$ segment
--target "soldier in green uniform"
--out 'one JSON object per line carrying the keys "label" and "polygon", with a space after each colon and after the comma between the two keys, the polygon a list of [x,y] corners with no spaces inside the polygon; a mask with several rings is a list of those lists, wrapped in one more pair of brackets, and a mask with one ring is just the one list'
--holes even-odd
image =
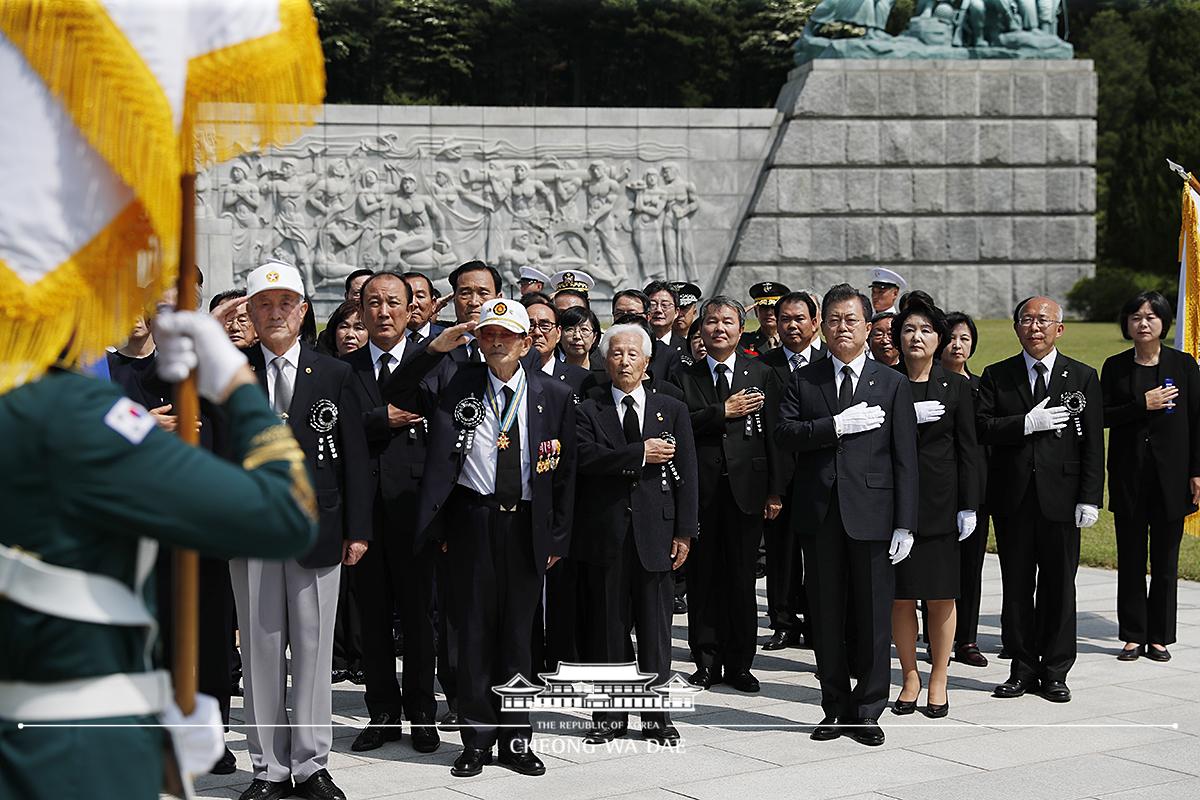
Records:
{"label": "soldier in green uniform", "polygon": [[236,464],[223,461],[160,430],[146,409],[122,396],[113,385],[60,368],[0,396],[0,505],[6,517],[0,528],[0,769],[0,798],[118,798],[157,798],[163,778],[164,729],[155,726],[160,712],[174,710],[168,675],[150,669],[149,656],[154,637],[153,619],[144,602],[154,594],[149,578],[157,542],[222,557],[290,558],[303,554],[314,543],[315,502],[300,447],[269,406],[249,367],[214,319],[191,311],[162,314],[156,325],[161,370],[174,372],[175,381],[195,365],[201,395],[224,407]]}

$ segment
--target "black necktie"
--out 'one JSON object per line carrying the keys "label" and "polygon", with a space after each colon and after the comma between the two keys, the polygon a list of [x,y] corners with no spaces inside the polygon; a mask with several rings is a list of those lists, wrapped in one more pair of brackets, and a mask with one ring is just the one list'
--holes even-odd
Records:
{"label": "black necktie", "polygon": [[621,401],[625,408],[623,423],[623,429],[627,444],[642,443],[642,437],[635,408],[636,402],[632,396],[627,396]]}
{"label": "black necktie", "polygon": [[802,354],[796,353],[791,356],[790,363],[790,371],[794,371],[804,365],[805,361],[805,357]]}
{"label": "black necktie", "polygon": [[411,331],[409,336],[410,340],[413,344],[419,344],[423,339],[423,338],[419,331]]}
{"label": "black necktie", "polygon": [[477,340],[472,340],[467,346],[468,361],[478,361],[478,347]]}
{"label": "black necktie", "polygon": [[382,353],[379,359],[379,369],[377,375],[377,380],[378,384],[381,388],[385,386],[391,374],[389,363],[390,364],[391,357],[389,353]]}
{"label": "black necktie", "polygon": [[841,371],[843,376],[838,395],[839,412],[848,408],[853,404],[854,385],[853,387],[853,371],[849,365],[844,365]]}
{"label": "black necktie", "polygon": [[[497,464],[495,486],[495,494],[497,502],[504,507],[514,507],[521,498],[522,490],[521,459],[521,446],[519,426],[519,420],[515,419],[507,432],[508,444],[506,448],[497,450]],[[503,390],[505,397],[505,410],[501,417],[505,416],[510,406],[517,401],[514,390],[506,385]],[[496,427],[499,432],[499,419]]]}
{"label": "black necktie", "polygon": [[726,380],[725,375],[729,371],[729,367],[724,364],[717,364],[714,369],[716,374],[715,389],[717,398],[719,402],[723,403],[731,396],[729,381]]}
{"label": "black necktie", "polygon": [[1048,369],[1045,364],[1041,362],[1036,362],[1033,368],[1037,373],[1033,389],[1033,400],[1035,405],[1048,397],[1048,388],[1046,380],[1046,376]]}

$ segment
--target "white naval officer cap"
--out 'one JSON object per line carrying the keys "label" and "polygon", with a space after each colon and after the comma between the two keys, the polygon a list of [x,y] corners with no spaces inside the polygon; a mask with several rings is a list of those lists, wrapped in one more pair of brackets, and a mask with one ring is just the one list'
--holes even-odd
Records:
{"label": "white naval officer cap", "polygon": [[572,290],[586,294],[594,287],[595,281],[590,275],[580,270],[563,270],[555,273],[549,281],[555,291]]}
{"label": "white naval officer cap", "polygon": [[908,285],[906,280],[898,273],[892,270],[884,268],[875,268],[871,274],[871,285],[893,285],[899,287],[901,292],[907,291]]}
{"label": "white naval officer cap", "polygon": [[281,261],[267,261],[252,271],[247,278],[247,300],[260,292],[275,289],[282,289],[295,292],[302,298],[306,295],[302,276],[296,267]]}
{"label": "white naval officer cap", "polygon": [[551,284],[551,278],[543,272],[531,266],[524,266],[520,269],[519,278],[520,281],[533,281],[540,282],[544,285]]}
{"label": "white naval officer cap", "polygon": [[516,333],[527,335],[530,329],[530,322],[526,309],[521,303],[503,298],[495,298],[484,303],[480,310],[480,316],[475,329],[477,331],[482,328],[490,325],[499,326]]}

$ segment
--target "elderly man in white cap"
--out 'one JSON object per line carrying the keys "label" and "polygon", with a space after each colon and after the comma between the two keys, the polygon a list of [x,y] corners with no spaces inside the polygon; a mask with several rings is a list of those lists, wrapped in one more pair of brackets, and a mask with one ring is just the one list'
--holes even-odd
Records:
{"label": "elderly man in white cap", "polygon": [[[302,277],[296,268],[283,262],[267,262],[250,273],[247,280],[248,310],[260,343],[247,351],[248,360],[276,413],[287,423],[302,448],[320,508],[317,544],[301,558],[287,561],[234,560],[229,563],[241,636],[248,746],[255,779],[239,800],[268,800],[288,796],[324,800],[346,800],[326,769],[332,738],[331,715],[331,663],[341,564],[354,565],[365,552],[371,533],[372,486],[360,406],[350,385],[354,375],[349,365],[299,343],[300,328],[307,310]],[[285,703],[289,649],[292,679],[291,716]]]}
{"label": "elderly man in white cap", "polygon": [[[421,352],[402,363],[383,391],[386,401],[426,416],[430,425],[415,528],[417,548],[428,542],[442,542],[447,554],[451,606],[458,642],[457,706],[464,749],[450,771],[455,777],[477,776],[492,759],[492,745],[499,744],[499,763],[523,775],[543,775],[546,767],[530,749],[529,712],[501,710],[501,696],[492,690],[497,684],[531,679],[531,634],[545,571],[569,552],[576,464],[575,402],[570,387],[539,370],[521,366],[531,346],[527,309],[514,300],[496,298],[483,303],[477,323],[469,320],[445,330]],[[472,330],[487,363],[450,361],[447,357]],[[443,374],[436,386],[426,377],[436,369]]]}
{"label": "elderly man in white cap", "polygon": [[892,270],[884,268],[876,268],[872,270],[870,286],[872,304],[875,313],[889,312],[895,314],[899,313],[899,296],[909,289],[907,282],[903,276]]}

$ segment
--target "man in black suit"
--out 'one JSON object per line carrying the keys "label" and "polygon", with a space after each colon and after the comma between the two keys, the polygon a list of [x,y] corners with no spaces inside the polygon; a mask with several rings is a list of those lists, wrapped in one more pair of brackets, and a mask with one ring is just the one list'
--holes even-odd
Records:
{"label": "man in black suit", "polygon": [[1052,299],[1037,296],[1020,303],[1014,314],[1014,328],[1024,352],[987,367],[982,374],[978,412],[981,443],[989,446],[987,505],[993,516],[1003,581],[1002,644],[1012,658],[1009,680],[995,688],[996,697],[1016,697],[1039,688],[1045,699],[1065,703],[1072,697],[1065,680],[1076,656],[1075,580],[1080,552],[1080,529],[1096,523],[1103,490],[1103,394],[1095,370],[1056,351],[1056,342],[1064,330],[1061,307]]}
{"label": "man in black suit", "polygon": [[[764,650],[771,651],[791,647],[803,647],[811,634],[808,605],[803,584],[803,550],[794,534],[789,520],[792,506],[790,493],[786,489],[783,498],[783,511],[779,518],[765,522],[768,613],[774,633],[763,645]],[[818,334],[819,325],[816,300],[805,292],[789,292],[776,302],[774,309],[781,346],[767,351],[758,358],[775,371],[781,386],[786,388],[790,384],[792,372],[827,357],[828,353]],[[795,464],[795,456],[784,458],[783,486],[790,488]]]}
{"label": "man in black suit", "polygon": [[[866,357],[870,300],[845,283],[830,289],[822,301],[822,329],[831,355],[794,372],[784,399],[775,438],[781,448],[797,453],[791,495],[793,503],[792,528],[804,548],[806,587],[822,694],[823,719],[811,735],[816,740],[834,739],[846,732],[862,744],[881,745],[885,738],[876,721],[889,699],[891,618],[894,589],[893,565],[906,558],[912,546],[918,506],[917,426],[907,377]],[[850,614],[854,654],[848,653],[847,624]],[[851,662],[859,681],[851,691]]]}
{"label": "man in black suit", "polygon": [[782,507],[784,464],[771,436],[782,391],[773,369],[737,351],[746,313],[738,302],[724,295],[707,300],[700,309],[701,333],[707,352],[706,359],[680,371],[678,381],[690,412],[697,450],[701,512],[700,535],[689,561],[689,646],[697,668],[690,681],[705,688],[722,681],[743,692],[758,692],[759,682],[749,671],[755,654],[758,614],[755,587],[755,567],[763,520],[777,518]]}
{"label": "man in black suit", "polygon": [[671,284],[661,281],[653,281],[645,287],[644,292],[648,299],[648,310],[647,319],[653,331],[653,338],[680,357],[689,351],[686,339],[686,331],[679,333],[674,330],[678,314],[680,301],[678,293]]}
{"label": "man in black suit", "polygon": [[439,298],[429,278],[421,272],[404,272],[403,277],[411,290],[413,299],[410,311],[408,326],[410,333],[409,340],[414,344],[419,344],[439,334],[445,327],[436,321],[438,314],[444,305],[451,300],[450,296]]}
{"label": "man in black suit", "polygon": [[[332,743],[330,682],[335,618],[341,565],[355,565],[365,553],[372,531],[370,514],[373,485],[369,475],[367,447],[350,366],[300,344],[300,331],[308,306],[303,297],[303,281],[295,266],[270,261],[251,272],[247,279],[249,312],[260,342],[246,354],[275,411],[287,422],[305,454],[319,509],[319,534],[314,548],[301,559],[283,562],[236,559],[229,563],[241,636],[248,741],[255,779],[241,800],[270,800],[287,795],[324,800],[346,800],[325,769]],[[292,715],[285,708],[287,672],[284,650],[290,650]]]}
{"label": "man in black suit", "polygon": [[569,364],[558,358],[557,346],[561,336],[561,328],[558,322],[558,314],[549,297],[539,292],[531,292],[522,296],[520,302],[525,307],[530,319],[531,352],[526,357],[527,362],[533,369],[539,369],[547,375],[563,382],[579,395],[584,382],[589,377],[589,370]]}
{"label": "man in black suit", "polygon": [[[412,745],[419,752],[433,752],[440,744],[434,721],[436,706],[434,687],[436,649],[435,620],[435,547],[414,548],[413,520],[425,456],[424,419],[383,401],[380,386],[417,347],[411,343],[412,332],[407,329],[412,290],[400,274],[385,272],[372,275],[361,288],[362,319],[368,334],[368,344],[344,357],[355,373],[354,388],[362,410],[361,418],[369,450],[369,463],[374,486],[372,546],[359,563],[355,577],[362,628],[367,705],[371,723],[356,737],[350,749],[359,752],[376,749],[386,742],[401,739],[401,710],[412,725]],[[392,628],[392,610],[398,606],[405,645],[403,694],[397,680]]]}
{"label": "man in black suit", "polygon": [[[618,325],[609,329],[599,343],[611,379],[593,389],[579,410],[579,472],[588,485],[578,498],[572,558],[581,562],[590,607],[588,661],[626,664],[634,659],[629,630],[637,634],[637,661],[640,672],[657,675],[657,686],[669,681],[674,580],[671,572],[683,566],[697,531],[698,491],[695,450],[687,406],[655,390],[650,382],[643,383],[652,338],[638,326]],[[642,738],[674,745],[679,736],[665,711],[642,712]],[[597,712],[589,743],[600,744],[626,734],[627,712]]]}
{"label": "man in black suit", "polygon": [[[400,366],[383,391],[384,400],[428,417],[430,426],[416,518],[416,547],[439,541],[446,547],[451,612],[457,633],[458,706],[464,748],[450,772],[457,777],[477,776],[491,759],[491,747],[498,742],[500,763],[524,775],[542,775],[546,767],[530,750],[529,712],[500,711],[500,697],[492,687],[531,673],[531,630],[545,571],[569,552],[576,463],[576,416],[573,392],[563,383],[521,364],[531,345],[528,314],[520,304],[500,297],[482,304],[478,323],[467,321],[449,328]],[[474,330],[487,364],[459,363],[436,386],[428,378]]]}
{"label": "man in black suit", "polygon": [[[483,305],[490,300],[503,297],[503,285],[499,270],[481,261],[476,260],[466,262],[454,270],[448,278],[452,292],[451,299],[457,324],[468,322],[478,322]],[[450,352],[449,358],[457,363],[470,362],[484,363],[484,356],[479,344],[471,333],[464,338],[464,345]]]}
{"label": "man in black suit", "polygon": [[[655,382],[675,381],[678,372],[682,367],[680,353],[660,340],[655,339],[650,357],[649,373]],[[649,324],[650,310],[650,301],[646,294],[636,289],[628,289],[617,292],[612,299],[611,306],[612,318],[615,322],[625,315],[637,315]],[[592,370],[604,374],[603,364],[599,364],[600,368]]]}

